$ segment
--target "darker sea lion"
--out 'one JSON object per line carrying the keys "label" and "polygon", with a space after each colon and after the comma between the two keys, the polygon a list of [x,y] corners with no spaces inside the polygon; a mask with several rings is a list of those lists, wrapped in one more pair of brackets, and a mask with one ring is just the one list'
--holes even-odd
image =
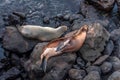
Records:
{"label": "darker sea lion", "polygon": [[46,69],[47,61],[50,57],[54,56],[59,55],[66,52],[73,52],[79,50],[82,46],[86,38],[88,27],[89,26],[85,25],[79,29],[74,35],[67,37],[59,38],[55,40],[54,40],[49,43],[44,47],[43,52],[41,55],[41,59],[40,64],[41,62],[41,67],[44,71],[45,73]]}
{"label": "darker sea lion", "polygon": [[35,39],[42,41],[48,41],[58,38],[67,30],[67,26],[60,26],[57,28],[46,27],[31,25],[24,25],[26,26],[21,26],[17,27],[19,31],[23,36],[28,38]]}

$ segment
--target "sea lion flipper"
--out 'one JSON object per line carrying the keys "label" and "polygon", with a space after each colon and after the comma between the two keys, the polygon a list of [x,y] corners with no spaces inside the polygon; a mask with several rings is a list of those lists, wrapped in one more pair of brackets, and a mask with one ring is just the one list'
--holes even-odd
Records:
{"label": "sea lion flipper", "polygon": [[44,58],[46,57],[44,57],[41,64],[40,68],[45,72],[46,72],[47,60]]}
{"label": "sea lion flipper", "polygon": [[64,42],[60,42],[60,43],[57,48],[56,51],[56,52],[62,50],[70,41],[70,39],[68,39]]}

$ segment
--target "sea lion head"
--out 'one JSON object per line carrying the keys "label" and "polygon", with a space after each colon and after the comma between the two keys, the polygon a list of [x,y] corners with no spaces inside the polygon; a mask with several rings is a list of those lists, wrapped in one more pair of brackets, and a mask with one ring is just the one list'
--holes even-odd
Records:
{"label": "sea lion head", "polygon": [[82,31],[83,31],[87,32],[88,30],[88,25],[84,25],[81,30]]}
{"label": "sea lion head", "polygon": [[67,26],[59,26],[58,29],[59,29],[63,32],[67,31],[68,27],[67,29]]}

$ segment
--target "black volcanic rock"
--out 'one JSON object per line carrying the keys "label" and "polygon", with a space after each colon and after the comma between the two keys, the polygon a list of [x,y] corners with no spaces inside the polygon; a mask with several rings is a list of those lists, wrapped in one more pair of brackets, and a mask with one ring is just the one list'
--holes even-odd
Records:
{"label": "black volcanic rock", "polygon": [[15,79],[20,73],[20,69],[19,71],[18,69],[14,67],[12,68],[6,72],[4,73],[0,76],[0,80]]}
{"label": "black volcanic rock", "polygon": [[106,11],[111,11],[113,9],[115,2],[115,0],[85,0],[87,1],[91,4],[95,6],[96,8]]}
{"label": "black volcanic rock", "polygon": [[69,75],[71,80],[83,80],[84,76],[85,78],[86,72],[84,70],[72,69],[69,70]]}
{"label": "black volcanic rock", "polygon": [[3,47],[8,50],[13,52],[24,53],[31,50],[35,45],[36,45],[37,41],[30,40],[23,37],[18,31],[15,27],[6,27],[5,33],[3,39]]}

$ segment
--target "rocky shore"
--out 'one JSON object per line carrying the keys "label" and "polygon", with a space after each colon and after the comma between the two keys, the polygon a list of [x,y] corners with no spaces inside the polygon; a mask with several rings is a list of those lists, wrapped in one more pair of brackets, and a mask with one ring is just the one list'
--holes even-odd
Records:
{"label": "rocky shore", "polygon": [[[120,24],[120,19],[119,21],[120,15],[120,1],[118,0],[63,0],[59,1],[53,0],[49,0],[48,2],[44,0],[36,1],[32,0],[18,0],[20,1],[12,0],[2,0],[0,4],[0,8],[2,8],[0,14],[0,70],[0,80],[120,80]],[[68,36],[74,33],[75,30],[77,30],[84,25],[88,25],[89,28],[87,33],[87,37],[84,44],[81,49],[76,52],[71,53],[67,53],[57,56],[53,57],[49,59],[46,72],[44,72],[40,69],[38,61],[40,60],[40,56],[42,52],[43,47],[49,42],[40,41],[26,38],[21,35],[17,29],[16,26],[24,25],[25,24],[37,25],[44,26],[48,26],[57,27],[63,25],[68,26],[68,30],[61,36]]]}

